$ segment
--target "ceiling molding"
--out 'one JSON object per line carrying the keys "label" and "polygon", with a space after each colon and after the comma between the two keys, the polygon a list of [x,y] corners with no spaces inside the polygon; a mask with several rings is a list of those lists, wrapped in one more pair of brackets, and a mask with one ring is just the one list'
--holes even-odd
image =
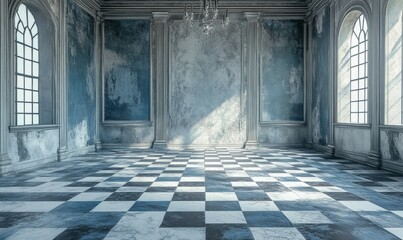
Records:
{"label": "ceiling molding", "polygon": [[308,4],[307,19],[310,20],[320,11],[324,8],[332,3],[332,0],[307,0]]}
{"label": "ceiling molding", "polygon": [[[121,17],[123,18],[134,17],[138,15],[151,15],[152,12],[159,11],[169,12],[171,14],[182,14],[183,12],[185,3],[192,3],[196,6],[198,6],[200,1],[158,0],[153,1],[147,0],[134,1],[126,0],[120,0],[108,1],[106,0],[101,2],[101,11],[104,18],[117,18]],[[221,0],[219,4],[220,9],[227,9],[232,13],[255,12],[259,12],[266,16],[306,16],[309,7],[305,1],[297,0],[275,0],[271,1],[263,0],[243,1],[239,0]]]}
{"label": "ceiling molding", "polygon": [[101,0],[74,0],[77,5],[78,5],[91,15],[94,17],[98,16],[97,15],[97,12],[100,12],[101,10]]}

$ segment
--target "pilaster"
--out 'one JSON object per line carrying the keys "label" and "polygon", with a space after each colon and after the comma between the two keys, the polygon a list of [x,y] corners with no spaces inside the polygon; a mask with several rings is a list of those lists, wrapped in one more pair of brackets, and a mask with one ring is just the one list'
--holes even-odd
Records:
{"label": "pilaster", "polygon": [[169,16],[168,12],[153,12],[154,34],[154,38],[155,64],[154,68],[155,70],[156,93],[155,124],[155,140],[153,146],[155,148],[167,148],[168,114],[168,107],[169,102],[168,95],[168,36],[168,28],[167,21]]}
{"label": "pilaster", "polygon": [[329,40],[330,38],[329,61],[329,67],[328,65],[329,72],[328,77],[329,75],[328,84],[328,91],[329,99],[328,97],[329,107],[329,120],[328,124],[329,128],[328,143],[328,155],[334,156],[335,152],[334,133],[334,124],[336,121],[335,117],[336,115],[335,113],[336,109],[335,105],[336,101],[335,96],[336,82],[335,72],[337,68],[337,64],[335,64],[335,55],[337,52],[337,48],[335,38],[337,35],[335,31],[335,10],[334,1],[332,1],[330,5],[330,33]]}
{"label": "pilaster", "polygon": [[102,149],[100,138],[100,131],[102,115],[102,109],[101,111],[102,103],[101,105],[102,97],[103,71],[102,67],[103,55],[102,44],[103,46],[103,25],[102,12],[97,11],[95,19],[95,54],[94,58],[95,62],[96,86],[95,84],[96,90],[96,110],[95,114],[96,114],[95,136],[95,140],[94,142],[96,151]]}
{"label": "pilaster", "polygon": [[259,25],[260,13],[256,12],[245,12],[244,15],[247,21],[246,38],[247,50],[246,54],[247,58],[246,68],[247,74],[247,117],[247,140],[245,144],[245,148],[254,148],[258,146],[257,136],[258,120],[258,99],[259,93],[258,89],[259,81],[259,70],[258,37]]}
{"label": "pilaster", "polygon": [[8,44],[7,40],[8,36],[8,1],[2,0],[0,2],[0,117],[0,176],[10,171],[11,165],[11,160],[8,154],[8,127],[9,123],[8,102],[8,93],[7,89],[8,85],[7,83],[8,79],[7,75],[8,69],[7,58]]}
{"label": "pilaster", "polygon": [[59,26],[58,43],[57,41],[58,49],[58,53],[57,55],[60,87],[59,92],[60,99],[59,100],[59,116],[60,134],[58,154],[58,160],[61,161],[67,157],[67,133],[68,109],[68,105],[67,92],[68,88],[67,79],[67,30],[66,21],[67,5],[67,1],[59,1]]}
{"label": "pilaster", "polygon": [[371,148],[370,152],[368,156],[371,165],[374,165],[380,168],[382,165],[380,150],[380,127],[379,129],[380,121],[380,82],[384,80],[384,75],[380,73],[379,65],[381,65],[380,48],[380,30],[381,14],[380,16],[381,8],[381,1],[373,1],[373,12],[372,25],[371,29],[372,31],[369,43],[370,44],[369,49],[372,49],[372,53],[370,53],[370,57],[369,64],[369,69],[371,69],[369,81],[369,88],[370,96],[373,96],[369,100],[369,118],[371,121]]}

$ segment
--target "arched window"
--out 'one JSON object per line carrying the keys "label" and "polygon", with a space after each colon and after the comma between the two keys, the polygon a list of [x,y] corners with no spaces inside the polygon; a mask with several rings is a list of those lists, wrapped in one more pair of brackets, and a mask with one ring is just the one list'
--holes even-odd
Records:
{"label": "arched window", "polygon": [[346,15],[340,29],[338,39],[338,66],[337,103],[337,118],[338,122],[347,123],[354,123],[363,124],[368,123],[368,26],[366,18],[362,12],[355,10]]}
{"label": "arched window", "polygon": [[403,51],[402,47],[403,27],[402,21],[403,21],[403,0],[390,0],[387,7],[385,23],[385,65],[385,124],[392,125],[399,125],[403,124],[403,88],[402,77]]}
{"label": "arched window", "polygon": [[350,123],[367,123],[368,109],[368,28],[366,20],[363,14],[356,20],[351,38],[350,63]]}
{"label": "arched window", "polygon": [[39,40],[37,24],[33,15],[24,4],[21,3],[15,16],[15,56],[16,60],[15,65],[16,83],[15,87],[16,95],[16,112],[16,123],[18,126],[27,125],[35,125],[39,124],[39,86],[40,82],[39,69]]}

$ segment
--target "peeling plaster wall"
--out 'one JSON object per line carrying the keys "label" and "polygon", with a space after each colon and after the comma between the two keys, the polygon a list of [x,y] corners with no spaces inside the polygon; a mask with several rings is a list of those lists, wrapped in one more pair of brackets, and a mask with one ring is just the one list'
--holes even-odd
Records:
{"label": "peeling plaster wall", "polygon": [[105,62],[104,66],[105,78],[104,94],[105,104],[105,120],[123,120],[127,121],[142,120],[150,121],[150,22],[147,20],[109,20],[105,22],[105,50],[104,54]]}
{"label": "peeling plaster wall", "polygon": [[[9,133],[9,154],[12,160],[12,163],[16,165],[21,162],[41,160],[51,157],[56,158],[57,151],[59,146],[59,130],[43,130],[45,131],[31,132],[25,132]],[[18,166],[16,170],[19,170]]]}
{"label": "peeling plaster wall", "polygon": [[261,73],[260,104],[260,119],[261,123],[258,129],[258,143],[265,145],[301,145],[306,142],[307,130],[305,126],[279,126],[262,124],[266,122],[274,122],[291,121],[300,122],[304,121],[304,22],[301,20],[278,20],[266,19],[262,23],[263,27],[260,52],[261,56]]}
{"label": "peeling plaster wall", "polygon": [[170,94],[170,120],[168,145],[243,145],[246,139],[245,116],[245,93],[241,77],[242,57],[241,37],[242,29],[238,23],[234,22],[225,29],[212,32],[211,37],[207,37],[200,31],[186,33],[183,27],[183,23],[178,21],[170,27],[170,49],[171,61],[169,90]]}
{"label": "peeling plaster wall", "polygon": [[348,127],[335,127],[335,141],[336,151],[339,150],[347,151],[359,154],[366,155],[370,152],[370,141],[363,141],[370,139],[370,129],[366,128]]}
{"label": "peeling plaster wall", "polygon": [[381,141],[380,140],[382,157],[385,161],[386,160],[397,162],[398,162],[403,165],[403,134],[401,131],[397,130],[396,131],[390,130],[382,130],[380,135]]}
{"label": "peeling plaster wall", "polygon": [[96,122],[95,113],[96,109],[95,66],[94,56],[95,40],[95,26],[94,18],[82,9],[71,0],[69,0],[67,8],[68,61],[67,71],[68,77],[68,149],[75,149],[83,148],[94,144]]}
{"label": "peeling plaster wall", "polygon": [[329,49],[331,48],[330,43],[330,7],[326,7],[314,17],[312,25],[312,55],[313,59],[312,64],[312,87],[313,91],[312,96],[312,139],[314,144],[325,146],[328,144],[329,120],[329,86],[330,82],[329,69]]}
{"label": "peeling plaster wall", "polygon": [[[150,46],[151,42],[150,35],[150,24],[149,20],[109,20],[105,22],[105,45],[104,60],[105,58],[104,71],[105,77],[104,81],[105,121],[154,121],[151,118],[151,83]],[[113,126],[102,126],[100,135],[101,141],[105,146],[109,144],[139,146],[150,146],[154,140],[155,130],[153,125],[149,126],[123,126],[115,125]]]}
{"label": "peeling plaster wall", "polygon": [[261,52],[262,58],[261,99],[261,121],[304,121],[304,24],[303,20],[270,20],[266,19],[263,23],[262,44]]}

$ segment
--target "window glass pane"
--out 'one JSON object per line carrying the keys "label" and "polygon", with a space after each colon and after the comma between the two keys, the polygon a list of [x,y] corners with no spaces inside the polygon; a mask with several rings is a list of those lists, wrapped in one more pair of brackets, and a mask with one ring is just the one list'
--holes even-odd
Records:
{"label": "window glass pane", "polygon": [[23,57],[24,55],[24,48],[22,44],[18,43],[17,44],[16,46],[17,50],[17,56]]}
{"label": "window glass pane", "polygon": [[32,75],[32,62],[28,60],[25,60],[25,69],[24,74],[27,75]]}
{"label": "window glass pane", "polygon": [[24,34],[24,43],[27,45],[32,46],[32,37],[29,30],[26,29],[25,33]]}
{"label": "window glass pane", "polygon": [[20,76],[17,76],[17,87],[20,88],[24,88],[24,77]]}
{"label": "window glass pane", "polygon": [[358,121],[358,114],[356,113],[352,113],[351,116],[351,122],[353,123],[357,123]]}
{"label": "window glass pane", "polygon": [[35,23],[35,19],[34,18],[30,11],[27,11],[27,12],[28,28],[31,29]]}
{"label": "window glass pane", "polygon": [[17,114],[17,125],[24,125],[24,114]]}
{"label": "window glass pane", "polygon": [[31,79],[33,80],[32,89],[38,91],[38,79],[36,78]]}
{"label": "window glass pane", "polygon": [[33,97],[32,102],[38,103],[39,101],[39,97],[38,92],[33,92]]}
{"label": "window glass pane", "polygon": [[31,31],[33,36],[37,35],[38,31],[36,23],[32,28],[32,30]]}
{"label": "window glass pane", "polygon": [[358,81],[352,81],[351,84],[351,90],[357,90],[359,86],[358,85]]}
{"label": "window glass pane", "polygon": [[30,91],[26,90],[25,93],[25,101],[28,102],[32,102],[32,91]]}
{"label": "window glass pane", "polygon": [[358,64],[358,56],[356,55],[354,56],[352,56],[351,59],[351,66],[357,66]]}
{"label": "window glass pane", "polygon": [[25,103],[25,113],[32,113],[32,104],[30,103]]}
{"label": "window glass pane", "polygon": [[18,89],[17,90],[17,101],[24,101],[24,90]]}
{"label": "window glass pane", "polygon": [[16,40],[19,42],[23,43],[24,41],[24,36],[21,32],[17,31]]}
{"label": "window glass pane", "polygon": [[32,42],[33,40],[33,42],[32,46],[37,49],[39,48],[38,41],[38,35],[37,35],[33,38]]}
{"label": "window glass pane", "polygon": [[33,63],[33,69],[31,70],[33,70],[32,74],[33,76],[38,77],[39,75],[39,67],[38,63]]}
{"label": "window glass pane", "polygon": [[32,125],[32,115],[30,114],[25,114],[25,125]]}
{"label": "window glass pane", "polygon": [[38,52],[37,50],[33,49],[33,55],[32,60],[37,61],[39,61],[39,57]]}
{"label": "window glass pane", "polygon": [[24,61],[23,59],[18,57],[17,60],[17,72],[23,74],[24,74]]}
{"label": "window glass pane", "polygon": [[39,124],[39,115],[38,114],[34,114],[33,117],[33,124]]}
{"label": "window glass pane", "polygon": [[357,101],[358,99],[358,91],[351,91],[351,101]]}
{"label": "window glass pane", "polygon": [[25,58],[28,59],[32,59],[32,51],[31,47],[29,47],[25,46]]}
{"label": "window glass pane", "polygon": [[27,18],[26,14],[27,10],[25,5],[24,4],[20,4],[19,8],[17,12],[17,13],[21,20],[24,25],[28,24],[27,23]]}
{"label": "window glass pane", "polygon": [[352,80],[357,79],[358,79],[358,67],[352,67],[351,70],[351,78]]}
{"label": "window glass pane", "polygon": [[32,89],[32,78],[30,78],[26,77],[25,80],[25,89]]}
{"label": "window glass pane", "polygon": [[39,104],[35,103],[33,105],[33,113],[39,113]]}
{"label": "window glass pane", "polygon": [[17,103],[17,113],[24,113],[24,104],[22,103]]}

